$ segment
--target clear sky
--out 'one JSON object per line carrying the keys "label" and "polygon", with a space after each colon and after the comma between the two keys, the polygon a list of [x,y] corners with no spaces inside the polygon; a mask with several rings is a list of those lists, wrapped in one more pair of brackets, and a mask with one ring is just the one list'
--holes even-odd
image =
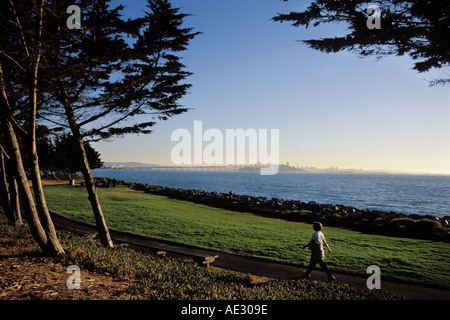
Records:
{"label": "clear sky", "polygon": [[[182,53],[187,70],[194,73],[188,80],[193,86],[180,103],[193,110],[159,124],[152,135],[129,136],[109,142],[102,142],[92,145],[101,153],[103,161],[133,161],[171,165],[171,150],[177,143],[170,140],[173,130],[184,128],[192,132],[196,120],[203,121],[203,129],[216,128],[224,132],[228,129],[280,129],[280,162],[303,166],[352,168],[370,170],[392,170],[450,174],[450,87],[429,87],[427,80],[449,77],[450,69],[438,70],[422,74],[412,70],[412,61],[407,57],[388,57],[379,61],[374,58],[359,59],[353,53],[324,54],[309,48],[298,40],[342,35],[345,31],[345,25],[331,25],[326,27],[303,29],[269,20],[279,12],[302,11],[310,1],[250,0],[174,0],[172,5],[191,15],[185,25],[203,33],[193,40],[187,51]],[[145,8],[146,0],[121,1],[126,7],[124,15],[137,16]]]}

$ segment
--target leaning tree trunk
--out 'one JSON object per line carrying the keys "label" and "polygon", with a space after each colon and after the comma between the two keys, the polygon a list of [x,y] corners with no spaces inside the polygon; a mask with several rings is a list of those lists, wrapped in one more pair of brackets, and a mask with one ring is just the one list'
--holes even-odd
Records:
{"label": "leaning tree trunk", "polygon": [[38,162],[37,151],[35,147],[32,147],[31,154],[32,158],[30,169],[32,183],[36,204],[37,210],[40,217],[40,220],[45,231],[47,236],[48,246],[52,247],[56,254],[64,254],[64,250],[61,245],[58,239],[54,225],[47,207],[43,190]]}
{"label": "leaning tree trunk", "polygon": [[[10,110],[7,97],[4,86],[2,85],[0,96],[0,110],[2,117],[2,129],[4,133],[4,138],[10,159],[10,168],[11,174],[15,176],[17,182],[21,200],[24,211],[25,212],[30,230],[35,240],[44,252],[52,255],[64,253],[61,246],[54,246],[52,242],[48,241],[47,234],[41,224],[37,210],[34,202],[33,195],[30,189],[27,176],[23,164],[22,157],[18,141],[10,113]],[[0,84],[3,84],[3,74],[0,64]]]}
{"label": "leaning tree trunk", "polygon": [[[20,192],[23,206],[31,232],[34,238],[43,251],[47,253],[53,254],[57,252],[48,246],[48,242],[46,233],[41,224],[34,202],[33,196],[29,187],[28,181],[23,164],[20,150],[17,138],[11,121],[7,119],[4,124],[5,138],[6,142],[10,145],[11,168],[17,180],[19,192]],[[4,99],[1,99],[0,103],[4,103]]]}
{"label": "leaning tree trunk", "polygon": [[86,187],[89,197],[88,197],[92,207],[96,222],[98,233],[102,244],[106,247],[114,247],[112,240],[109,233],[101,206],[98,197],[94,179],[92,175],[86,154],[83,139],[79,136],[75,137],[77,148],[79,149],[81,165],[82,165],[81,169],[84,179]]}
{"label": "leaning tree trunk", "polygon": [[72,107],[65,98],[65,102],[64,105],[66,114],[73,136],[78,156],[81,166],[81,171],[83,175],[90,203],[93,211],[100,240],[103,246],[108,247],[114,247],[104,216],[98,197],[94,179],[91,172],[85,149],[83,140],[78,126],[75,117]]}
{"label": "leaning tree trunk", "polygon": [[[27,149],[30,160],[30,172],[34,194],[36,201],[36,205],[39,216],[47,236],[48,246],[58,254],[64,254],[64,250],[59,242],[53,222],[49,213],[43,190],[39,165],[36,143],[36,125],[37,103],[38,69],[41,55],[39,51],[33,66],[32,80],[29,87],[30,107],[30,119],[28,137],[27,135],[28,144]],[[41,20],[39,24],[43,24]],[[41,11],[42,9],[42,3],[41,5]]]}
{"label": "leaning tree trunk", "polygon": [[[32,184],[37,210],[43,227],[46,233],[47,239],[47,245],[51,247],[51,250],[58,254],[64,254],[64,250],[61,245],[58,239],[54,225],[47,206],[43,190],[38,160],[38,156],[36,147],[35,124],[35,116],[33,119],[29,134],[29,140],[28,153],[30,157],[30,166],[29,166]],[[36,100],[32,103],[35,104]]]}
{"label": "leaning tree trunk", "polygon": [[57,255],[64,254],[64,251],[57,238],[56,233],[53,228],[53,235],[51,230],[45,230],[42,225],[34,201],[29,185],[24,167],[18,142],[15,132],[10,120],[8,119],[5,125],[5,136],[7,141],[10,145],[11,155],[10,155],[12,163],[11,168],[16,179],[23,206],[32,235],[38,244],[44,252],[50,255]]}
{"label": "leaning tree trunk", "polygon": [[[35,140],[35,126],[37,103],[38,70],[41,56],[42,40],[44,0],[41,1],[35,13],[38,19],[36,26],[37,33],[34,38],[37,45],[35,50],[31,50],[26,41],[19,18],[14,9],[13,11],[16,16],[16,21],[21,33],[22,40],[27,58],[33,58],[33,62],[28,65],[32,68],[28,74],[28,71],[22,68],[29,77],[29,92],[30,114],[32,118],[29,119],[30,125],[32,129],[29,135],[30,148],[29,152],[32,163],[31,170],[33,178],[33,185],[36,191],[36,199],[39,205],[39,211],[36,208],[32,193],[30,189],[23,163],[21,152],[15,130],[13,114],[12,114],[7,95],[4,76],[1,64],[0,65],[0,111],[2,115],[2,125],[7,146],[10,151],[11,164],[11,168],[18,184],[18,188],[30,228],[32,234],[35,239],[44,252],[50,254],[63,254],[64,251],[56,236],[56,232],[45,204],[45,199],[43,198],[42,187],[40,183],[40,177],[36,178],[39,173]],[[44,224],[44,227],[41,223],[40,217]],[[35,53],[34,58],[32,52],[34,51]]]}
{"label": "leaning tree trunk", "polygon": [[1,89],[0,96],[0,112],[2,120],[1,128],[4,134],[5,147],[8,151],[11,163],[11,172],[16,178],[21,196],[23,207],[26,214],[31,233],[38,244],[44,252],[49,252],[50,249],[47,245],[47,236],[39,220],[39,217],[34,202],[33,196],[29,187],[28,181],[24,167],[17,137],[13,127],[7,95],[5,89],[2,69],[0,63],[0,85]]}

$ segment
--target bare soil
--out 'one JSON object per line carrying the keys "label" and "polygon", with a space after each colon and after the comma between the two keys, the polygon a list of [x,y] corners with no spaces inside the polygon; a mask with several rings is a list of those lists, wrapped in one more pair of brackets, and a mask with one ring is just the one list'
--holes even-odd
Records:
{"label": "bare soil", "polygon": [[0,238],[0,300],[109,300],[128,299],[126,291],[130,285],[134,283],[133,279],[120,279],[115,277],[84,270],[81,271],[81,289],[69,289],[67,285],[67,281],[71,274],[67,272],[67,268],[70,264],[60,261],[56,258],[46,257],[39,250],[8,245],[8,239]]}

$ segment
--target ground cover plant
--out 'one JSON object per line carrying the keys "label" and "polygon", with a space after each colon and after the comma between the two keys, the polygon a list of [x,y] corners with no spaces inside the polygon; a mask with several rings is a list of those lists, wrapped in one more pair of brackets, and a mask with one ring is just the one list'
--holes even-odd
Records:
{"label": "ground cover plant", "polygon": [[[31,236],[27,226],[14,227],[7,225],[5,218],[0,215],[0,253],[2,258],[0,272],[0,299],[143,299],[166,300],[170,299],[213,300],[329,300],[390,300],[400,298],[379,290],[360,290],[343,285],[338,285],[306,280],[272,280],[262,283],[255,283],[250,275],[216,269],[208,269],[173,258],[162,257],[152,254],[136,251],[126,246],[118,246],[109,249],[101,246],[99,240],[76,235],[66,231],[59,231],[58,235],[66,252],[66,256],[54,258],[43,255]],[[68,290],[66,286],[67,275],[66,271],[67,265],[78,265],[82,271],[81,290]],[[56,274],[51,278],[46,276]]]}
{"label": "ground cover plant", "polygon": [[[190,202],[150,194],[125,188],[98,189],[109,229],[128,232],[140,235],[242,255],[258,257],[278,261],[303,265],[307,265],[309,258],[309,251],[300,249],[302,245],[308,242],[312,231],[311,224],[261,216],[249,213],[227,210]],[[333,271],[366,276],[367,267],[374,264],[381,267],[383,279],[391,279],[444,288],[450,288],[450,275],[445,271],[450,269],[450,255],[449,244],[444,242],[371,234],[367,234],[357,231],[325,226],[324,232],[333,252],[326,255],[327,263]],[[46,198],[51,211],[76,220],[94,224],[94,219],[82,188],[64,186],[45,187]]]}

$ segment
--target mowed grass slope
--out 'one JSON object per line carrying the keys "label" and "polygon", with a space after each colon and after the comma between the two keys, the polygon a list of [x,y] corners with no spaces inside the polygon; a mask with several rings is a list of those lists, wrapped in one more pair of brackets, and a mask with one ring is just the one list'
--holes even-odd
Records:
{"label": "mowed grass slope", "polygon": [[[126,188],[98,189],[100,199],[108,226],[111,230],[122,231],[165,240],[242,255],[259,257],[282,262],[307,265],[309,260],[309,251],[300,247],[308,242],[313,231],[311,224],[264,217],[249,213],[232,211],[165,197],[148,194]],[[426,285],[450,288],[450,255],[449,244],[442,242],[367,234],[355,231],[325,226],[323,231],[333,251],[326,254],[326,260],[333,271],[349,273],[367,276],[365,271],[369,265],[378,265],[381,269],[382,278],[399,280]],[[85,188],[62,186],[45,187],[45,194],[51,211],[73,219],[91,224],[95,224]]]}
{"label": "mowed grass slope", "polygon": [[[4,253],[0,270],[1,284],[6,288],[0,292],[3,298],[10,299],[92,299],[101,299],[184,300],[383,300],[404,299],[380,290],[361,290],[344,285],[299,279],[262,281],[247,274],[217,269],[206,269],[175,259],[139,252],[125,246],[116,246],[113,250],[101,246],[99,240],[72,234],[69,232],[59,231],[58,236],[67,253],[67,262],[78,266],[82,269],[81,290],[67,290],[65,281],[56,270],[65,270],[68,266],[59,259],[36,254],[39,249],[31,235],[27,226],[15,227],[7,225],[6,218],[0,214],[0,251]],[[41,276],[46,268],[49,272],[49,277]],[[18,275],[18,263],[22,265],[21,271]],[[94,274],[85,273],[88,271],[95,272]]]}

